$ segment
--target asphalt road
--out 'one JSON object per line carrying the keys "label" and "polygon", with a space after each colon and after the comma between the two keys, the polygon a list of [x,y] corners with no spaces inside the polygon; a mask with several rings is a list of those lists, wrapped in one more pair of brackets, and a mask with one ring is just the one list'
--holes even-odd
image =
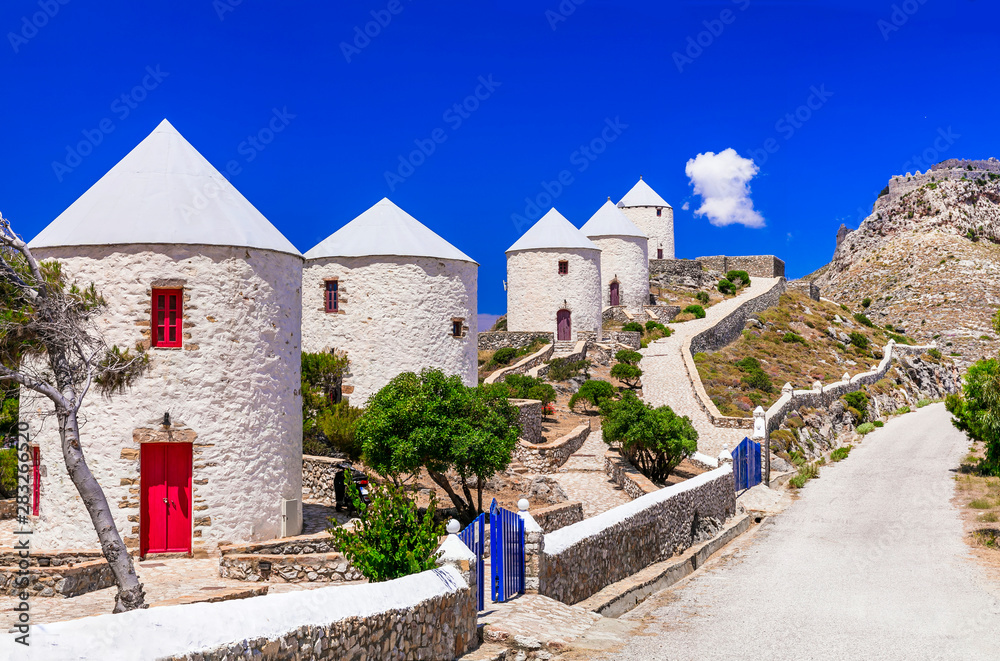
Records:
{"label": "asphalt road", "polygon": [[861,660],[1000,659],[1000,584],[975,563],[965,543],[958,511],[952,506],[954,470],[969,447],[964,435],[953,429],[943,405],[936,404],[898,418],[868,436],[844,462],[823,468],[821,478],[806,485],[799,500],[779,516],[766,520],[742,551],[710,564],[690,579],[649,599],[626,617],[645,623],[622,649],[605,658],[646,660],[767,659],[857,659]]}

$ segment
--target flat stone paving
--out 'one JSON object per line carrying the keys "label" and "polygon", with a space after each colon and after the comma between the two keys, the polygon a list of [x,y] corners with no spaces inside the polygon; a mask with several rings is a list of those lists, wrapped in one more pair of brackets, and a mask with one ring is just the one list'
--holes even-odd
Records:
{"label": "flat stone paving", "polygon": [[595,421],[594,429],[579,450],[570,457],[557,473],[551,475],[563,488],[571,502],[582,502],[585,519],[613,508],[631,501],[628,495],[612,481],[604,471],[604,456],[609,447],[602,441],[601,428]]}
{"label": "flat stone paving", "polygon": [[682,348],[687,340],[714,325],[750,298],[763,294],[773,286],[777,279],[754,277],[751,285],[738,296],[707,308],[705,318],[669,325],[675,330],[671,337],[657,340],[641,352],[644,357],[639,366],[643,371],[642,381],[643,399],[654,406],[668,405],[679,415],[688,416],[699,433],[698,451],[714,458],[724,449],[732,449],[746,434],[747,430],[731,429],[716,427],[700,405],[683,361]]}

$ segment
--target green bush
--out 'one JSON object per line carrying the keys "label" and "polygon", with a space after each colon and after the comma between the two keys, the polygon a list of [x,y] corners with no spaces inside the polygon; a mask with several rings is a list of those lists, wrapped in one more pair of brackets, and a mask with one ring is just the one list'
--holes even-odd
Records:
{"label": "green bush", "polygon": [[758,369],[750,372],[743,377],[741,382],[751,389],[755,389],[770,393],[773,389],[773,385],[769,376],[762,370]]}
{"label": "green bush", "polygon": [[703,307],[697,304],[687,305],[683,312],[693,314],[697,318],[706,318],[706,313]]}
{"label": "green bush", "polygon": [[865,435],[875,430],[876,428],[874,424],[870,422],[866,422],[855,428],[858,434]]}
{"label": "green bush", "polygon": [[700,303],[704,305],[708,304],[710,300],[710,296],[708,292],[704,291],[698,291],[695,295],[695,297]]}
{"label": "green bush", "polygon": [[623,455],[649,479],[655,482],[664,482],[680,462],[697,452],[698,433],[687,416],[678,416],[667,406],[654,408],[640,401],[633,392],[626,391],[620,400],[606,399],[601,406],[603,440],[610,445],[619,444]]}
{"label": "green bush", "polygon": [[541,400],[545,405],[556,400],[556,394],[554,387],[538,378],[519,374],[507,374],[502,384],[507,388],[510,398]]}
{"label": "green bush", "polygon": [[642,324],[638,322],[629,322],[623,325],[622,330],[628,332],[638,332],[642,336],[645,330]]}
{"label": "green bush", "polygon": [[834,450],[831,454],[831,461],[838,462],[846,459],[850,452],[853,446],[849,445],[845,445],[847,446],[840,447]]}
{"label": "green bush", "polygon": [[876,421],[872,421],[872,423],[876,428],[880,428],[884,427],[884,422],[880,420],[874,420]]}
{"label": "green bush", "polygon": [[917,403],[917,408],[922,408],[932,403],[932,400],[924,398],[925,399],[920,399]]}
{"label": "green bush", "polygon": [[869,338],[862,333],[854,331],[849,334],[851,344],[862,350],[868,349],[869,344]]}
{"label": "green bush", "polygon": [[751,279],[747,271],[743,270],[731,270],[726,273],[726,279],[734,283],[738,280],[742,283],[741,286],[749,286],[751,283]]}
{"label": "green bush", "polygon": [[591,364],[589,360],[570,360],[562,358],[552,360],[549,364],[548,379],[552,381],[564,381],[577,376],[582,372],[587,372]]}
{"label": "green bush", "polygon": [[808,346],[808,343],[806,339],[797,333],[793,331],[788,331],[783,335],[782,340],[785,343],[798,343],[804,346]]}
{"label": "green bush", "polygon": [[863,391],[854,391],[844,395],[843,399],[849,407],[852,407],[860,412],[861,416],[859,421],[864,422],[867,418],[867,411],[870,401],[869,396]]}
{"label": "green bush", "polygon": [[864,326],[869,327],[874,327],[874,323],[863,313],[855,313],[853,316],[856,322]]}
{"label": "green bush", "polygon": [[633,350],[624,349],[616,352],[614,357],[616,361],[632,365],[637,365],[643,357],[641,353]]}
{"label": "green bush", "polygon": [[862,301],[862,307],[867,308],[871,305],[872,301],[873,300],[869,297],[865,297]]}
{"label": "green bush", "polygon": [[610,372],[610,376],[622,382],[630,388],[637,388],[639,385],[639,380],[643,372],[639,367],[625,363],[619,362],[613,366]]}
{"label": "green bush", "polygon": [[933,359],[939,360],[943,357],[941,351],[935,348],[930,348],[927,352]]}
{"label": "green bush", "polygon": [[492,360],[493,363],[499,365],[507,365],[519,354],[515,348],[508,347],[504,347],[497,350],[494,354]]}
{"label": "green bush", "polygon": [[655,320],[648,320],[645,324],[645,329],[647,332],[656,330],[657,328],[661,328],[664,326]]}
{"label": "green bush", "polygon": [[615,396],[616,390],[612,384],[606,381],[594,379],[585,381],[577,392],[573,394],[569,401],[569,408],[574,410],[577,403],[583,402],[586,408],[599,407],[602,401]]}
{"label": "green bush", "polygon": [[717,287],[720,293],[728,295],[735,293],[735,286],[729,279],[723,278],[718,281]]}
{"label": "green bush", "polygon": [[17,484],[18,466],[16,448],[0,449],[0,499],[14,498],[17,494]]}
{"label": "green bush", "polygon": [[329,530],[335,546],[370,582],[383,582],[435,568],[441,536],[445,534],[444,524],[435,522],[436,496],[432,490],[430,504],[422,517],[416,504],[407,496],[404,488],[387,482],[383,485],[369,483],[370,504],[366,506],[361,500],[356,486],[349,481],[348,492],[354,503],[359,516],[353,528],[335,527]]}
{"label": "green bush", "polygon": [[[346,399],[318,413],[316,420],[316,428],[321,432],[321,436],[314,440],[313,448],[320,449],[314,442],[320,441],[330,450],[339,451],[355,461],[361,457],[362,451],[362,444],[357,440],[355,432],[358,420],[364,412],[364,408],[352,407]],[[319,456],[332,456],[333,452],[325,452]],[[303,442],[305,452],[305,438]]]}
{"label": "green bush", "polygon": [[802,488],[810,479],[814,479],[819,477],[819,465],[815,463],[801,465],[798,472],[799,473],[790,479],[788,484],[792,487],[796,489]]}
{"label": "green bush", "polygon": [[904,405],[893,412],[894,415],[902,415],[911,412],[910,406]]}
{"label": "green bush", "polygon": [[735,363],[736,366],[743,371],[761,370],[762,367],[758,359],[752,356],[748,356]]}

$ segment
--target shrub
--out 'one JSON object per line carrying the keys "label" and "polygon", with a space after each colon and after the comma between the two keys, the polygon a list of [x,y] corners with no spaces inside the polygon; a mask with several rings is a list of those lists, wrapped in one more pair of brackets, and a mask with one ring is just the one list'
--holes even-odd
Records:
{"label": "shrub", "polygon": [[932,400],[924,398],[925,399],[920,399],[917,403],[917,408],[922,408],[932,403]]}
{"label": "shrub", "polygon": [[575,407],[578,402],[583,402],[586,408],[595,407],[599,407],[602,401],[615,396],[616,390],[612,384],[606,381],[594,379],[585,381],[577,392],[573,394],[569,401],[569,408],[575,410]]}
{"label": "shrub", "polygon": [[702,304],[705,305],[709,303],[710,297],[709,293],[705,291],[699,291],[695,294],[695,298]]}
{"label": "shrub", "polygon": [[664,328],[662,324],[661,324],[655,320],[648,320],[645,324],[645,331],[653,331],[659,328]]}
{"label": "shrub", "polygon": [[867,336],[859,332],[854,331],[849,334],[851,344],[855,346],[860,349],[864,350],[868,348],[869,344],[869,340]]}
{"label": "shrub", "polygon": [[742,378],[741,382],[751,389],[755,389],[770,393],[773,389],[773,385],[767,373],[759,369],[750,372]]}
{"label": "shrub", "polygon": [[893,412],[894,415],[902,415],[911,412],[910,406],[904,405]]}
{"label": "shrub", "polygon": [[874,327],[874,323],[863,313],[856,313],[852,316],[858,323],[862,325],[870,328]]}
{"label": "shrub", "polygon": [[17,493],[17,487],[18,465],[16,448],[0,449],[0,498],[4,499],[16,497]]}
{"label": "shrub", "polygon": [[808,347],[808,343],[805,338],[798,334],[793,331],[788,331],[783,335],[782,340],[785,343],[798,343]]}
{"label": "shrub", "polygon": [[866,422],[855,428],[858,434],[865,435],[875,430],[876,428],[874,424],[870,422]]}
{"label": "shrub", "polygon": [[942,358],[942,354],[939,349],[934,348],[930,348],[927,352],[933,359],[939,360]]}
{"label": "shrub", "polygon": [[885,427],[884,426],[884,422],[880,420],[876,420],[871,423],[877,428]]}
{"label": "shrub", "polygon": [[527,399],[541,400],[545,405],[556,400],[556,394],[554,387],[538,378],[517,374],[507,374],[502,384],[507,390],[510,398]]}
{"label": "shrub", "polygon": [[632,365],[637,365],[643,357],[641,353],[631,350],[625,349],[623,350],[619,350],[614,356],[616,361]]}
{"label": "shrub", "polygon": [[749,286],[751,283],[751,279],[747,271],[743,270],[729,270],[726,275],[726,279],[734,283],[738,280],[742,283],[741,286]]}
{"label": "shrub", "polygon": [[629,322],[623,325],[622,330],[628,332],[638,332],[641,337],[644,333],[644,328],[642,324],[638,322]]}
{"label": "shrub", "polygon": [[735,293],[735,286],[729,279],[723,278],[718,281],[717,287],[721,294],[726,294],[726,295]]}
{"label": "shrub", "polygon": [[[351,406],[348,401],[344,400],[319,413],[316,420],[316,426],[321,433],[327,447],[347,455],[351,460],[356,461],[362,456],[362,444],[357,440],[355,432],[358,421],[365,409]],[[333,453],[327,452],[319,456],[329,456]]]}
{"label": "shrub", "polygon": [[356,485],[349,481],[348,490],[359,516],[353,528],[336,527],[329,529],[335,546],[370,582],[383,582],[435,568],[441,536],[445,533],[444,525],[435,522],[436,496],[432,490],[430,503],[424,515],[420,516],[416,503],[408,498],[403,487],[388,482],[383,485],[369,484],[371,503],[366,506],[360,498]]}
{"label": "shrub", "polygon": [[857,409],[861,414],[860,422],[863,422],[867,417],[867,411],[870,401],[869,395],[862,391],[856,391],[845,394],[843,397],[848,406]]}
{"label": "shrub", "polygon": [[636,366],[625,363],[617,363],[612,368],[609,375],[622,382],[630,388],[637,388],[639,385],[639,380],[642,375],[642,370]]}
{"label": "shrub", "polygon": [[815,463],[801,465],[799,469],[798,474],[789,480],[789,485],[796,489],[802,488],[810,479],[816,479],[819,475],[819,465]]}
{"label": "shrub", "polygon": [[834,462],[838,462],[846,459],[850,452],[853,446],[849,445],[835,449],[831,454],[830,460]]}
{"label": "shrub", "polygon": [[504,347],[497,350],[493,355],[492,362],[499,365],[507,365],[516,357],[518,352],[515,348],[508,347]]}
{"label": "shrub", "polygon": [[752,356],[748,356],[735,363],[737,367],[743,371],[760,370],[762,367],[758,359]]}
{"label": "shrub", "polygon": [[697,449],[698,434],[688,417],[677,416],[667,405],[656,408],[642,402],[631,392],[625,392],[620,400],[606,399],[601,406],[603,440],[610,445],[619,443],[624,456],[648,478],[655,482],[664,482],[680,462],[694,454]]}
{"label": "shrub", "polygon": [[564,381],[577,376],[582,372],[586,372],[591,365],[590,361],[585,360],[579,360],[571,361],[564,358],[551,360],[549,364],[548,379],[554,381]]}
{"label": "shrub", "polygon": [[969,503],[969,507],[975,509],[992,509],[992,502],[986,498],[978,498],[973,500]]}
{"label": "shrub", "polygon": [[706,314],[704,309],[701,305],[693,304],[686,307],[682,312],[693,314],[697,318],[705,318]]}
{"label": "shrub", "polygon": [[873,300],[869,297],[865,297],[862,301],[862,307],[867,308],[871,305],[872,301]]}

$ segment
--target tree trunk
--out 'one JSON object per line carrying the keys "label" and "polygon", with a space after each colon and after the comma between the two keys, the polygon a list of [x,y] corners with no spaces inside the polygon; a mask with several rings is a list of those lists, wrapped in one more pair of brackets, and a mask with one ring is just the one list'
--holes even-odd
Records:
{"label": "tree trunk", "polygon": [[472,521],[475,517],[471,502],[467,503],[456,493],[445,475],[428,469],[428,474],[435,483],[445,490],[457,510],[459,519],[462,523],[466,524]]}

